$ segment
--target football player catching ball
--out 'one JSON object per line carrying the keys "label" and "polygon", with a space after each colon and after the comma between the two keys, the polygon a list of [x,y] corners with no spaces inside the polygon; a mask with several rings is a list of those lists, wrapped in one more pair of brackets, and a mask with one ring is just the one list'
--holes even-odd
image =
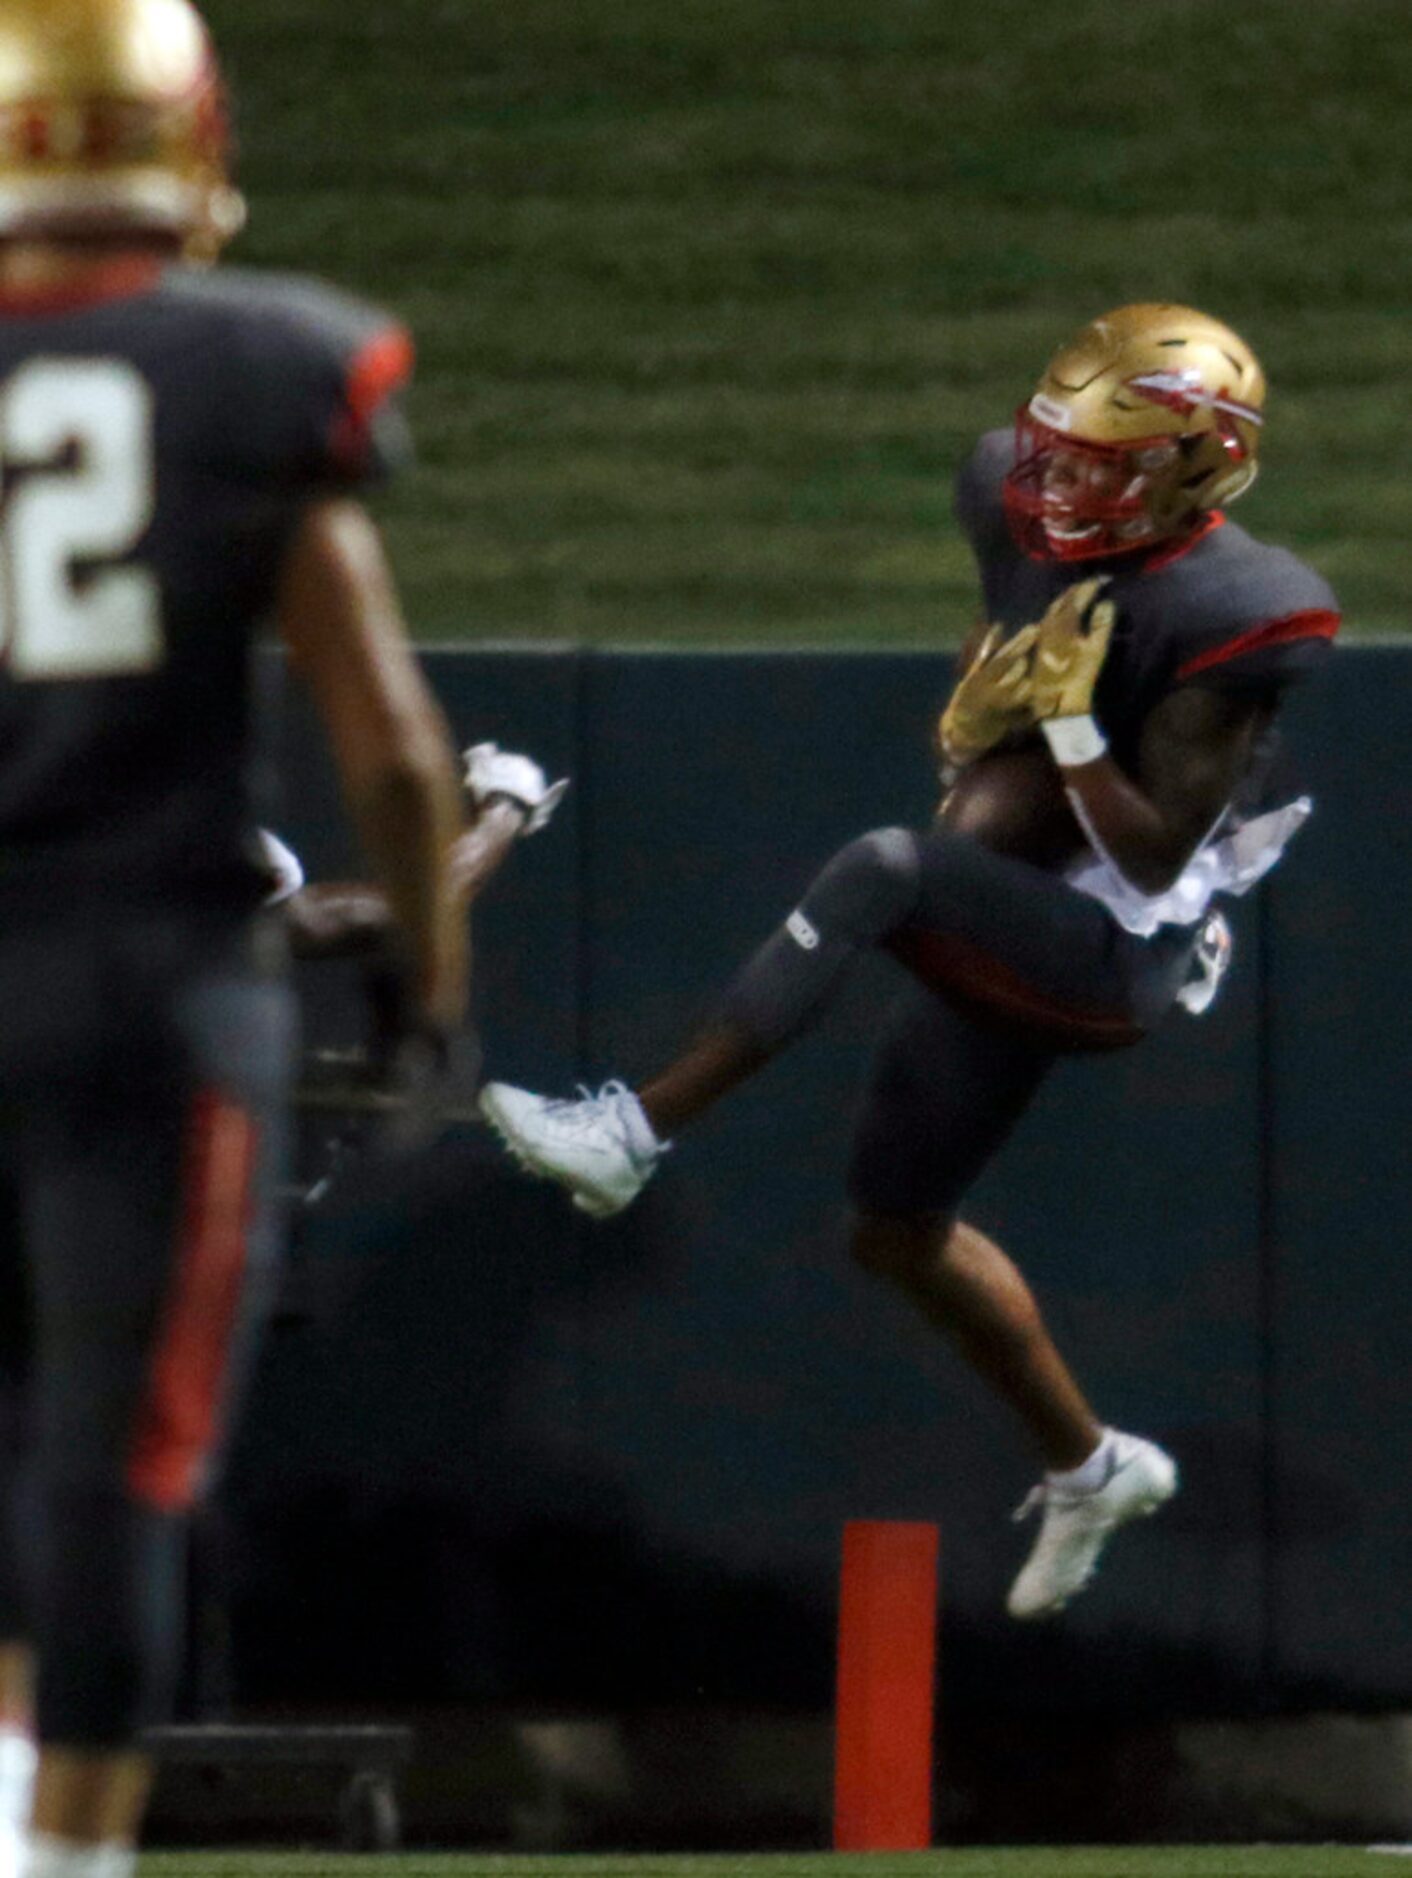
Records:
{"label": "football player catching ball", "polygon": [[1058,1056],[1136,1044],[1180,1001],[1195,1010],[1208,1002],[1230,945],[1219,899],[1244,892],[1272,866],[1309,809],[1304,799],[1258,814],[1254,807],[1271,730],[1286,690],[1324,661],[1339,621],[1327,584],[1285,550],[1258,542],[1223,512],[1256,476],[1265,394],[1263,371],[1248,346],[1222,323],[1184,306],[1142,303],[1098,317],[1056,352],[1013,426],[983,436],[959,476],[956,509],[978,564],[984,616],[937,727],[946,793],[931,827],[874,829],[842,848],[726,990],[713,1021],[676,1059],[633,1089],[611,1082],[596,1097],[557,1102],[496,1082],[482,1092],[482,1112],[524,1167],[564,1185],[584,1212],[605,1217],[628,1205],[652,1174],[669,1139],[793,1040],[825,1007],[851,962],[867,949],[889,952],[911,977],[885,1027],[854,1138],[849,1179],[855,1257],[905,1292],[1022,1419],[1046,1471],[1027,1504],[1043,1512],[1037,1539],[1008,1596],[1011,1615],[1032,1620],[1058,1611],[1088,1583],[1109,1535],[1176,1491],[1176,1463],[1153,1442],[1103,1426],[1052,1340],[1025,1279],[1000,1247],[959,1216],[967,1191],[1003,1144]]}

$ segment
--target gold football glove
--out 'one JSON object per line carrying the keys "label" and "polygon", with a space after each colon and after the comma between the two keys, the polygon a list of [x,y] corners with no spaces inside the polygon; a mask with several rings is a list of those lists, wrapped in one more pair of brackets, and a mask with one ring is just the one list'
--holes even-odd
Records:
{"label": "gold football glove", "polygon": [[1003,625],[991,627],[956,685],[939,720],[937,735],[939,748],[947,763],[959,768],[979,757],[1012,731],[1033,722],[1030,706],[1030,660],[1039,630],[1034,624],[1025,627],[1007,642]]}
{"label": "gold football glove", "polygon": [[1107,579],[1102,577],[1070,585],[1050,606],[1036,628],[1037,640],[1031,669],[1030,710],[1034,721],[1091,714],[1094,688],[1107,655],[1117,612],[1113,602],[1097,598]]}

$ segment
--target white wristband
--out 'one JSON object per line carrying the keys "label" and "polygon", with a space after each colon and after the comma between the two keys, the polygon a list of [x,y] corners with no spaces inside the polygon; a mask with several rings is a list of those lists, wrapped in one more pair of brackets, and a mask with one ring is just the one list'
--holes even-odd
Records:
{"label": "white wristband", "polygon": [[1085,714],[1044,720],[1040,726],[1056,763],[1062,768],[1082,766],[1097,760],[1105,754],[1109,746],[1092,715]]}

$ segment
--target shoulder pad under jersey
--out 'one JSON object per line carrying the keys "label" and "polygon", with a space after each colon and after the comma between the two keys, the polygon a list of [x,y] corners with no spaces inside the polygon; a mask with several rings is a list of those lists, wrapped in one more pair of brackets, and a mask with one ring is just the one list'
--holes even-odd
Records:
{"label": "shoulder pad under jersey", "polygon": [[1163,610],[1173,622],[1171,681],[1235,690],[1282,688],[1314,671],[1327,657],[1341,620],[1336,599],[1326,580],[1287,550],[1257,541],[1239,527],[1228,523],[1212,532],[1194,551],[1139,582],[1167,588]]}
{"label": "shoulder pad under jersey", "polygon": [[317,488],[354,488],[385,479],[410,453],[410,440],[396,399],[414,367],[414,347],[407,329],[394,317],[340,290],[308,278],[223,268],[207,271],[177,269],[169,279],[175,292],[208,305],[218,317],[222,356],[212,362],[227,378],[233,403],[230,426],[236,451],[250,466],[290,483]]}

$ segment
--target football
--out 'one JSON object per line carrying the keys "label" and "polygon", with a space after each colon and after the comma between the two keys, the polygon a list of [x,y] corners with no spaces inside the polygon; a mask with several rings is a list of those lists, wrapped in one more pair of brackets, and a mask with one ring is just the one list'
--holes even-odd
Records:
{"label": "football", "polygon": [[1020,747],[990,752],[962,770],[945,797],[939,814],[943,825],[968,835],[993,849],[1051,869],[1062,865],[1083,846],[1083,838],[1068,803],[1056,766],[1043,744],[1036,739]]}

